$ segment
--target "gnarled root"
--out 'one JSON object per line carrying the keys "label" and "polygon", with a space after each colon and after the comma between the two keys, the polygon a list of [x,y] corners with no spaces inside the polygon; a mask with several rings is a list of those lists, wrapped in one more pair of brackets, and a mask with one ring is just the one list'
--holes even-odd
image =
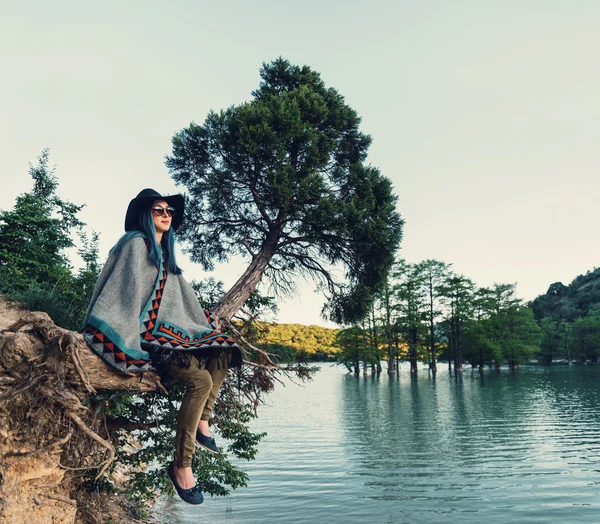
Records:
{"label": "gnarled root", "polygon": [[[157,374],[147,373],[140,377],[127,377],[112,369],[87,347],[81,335],[56,326],[47,314],[23,311],[18,320],[0,332],[0,483],[0,522],[20,521],[25,514],[32,523],[49,521],[74,522],[81,491],[77,488],[82,481],[81,470],[97,470],[96,480],[106,474],[115,458],[115,450],[103,418],[84,405],[90,396],[101,390],[154,391],[162,387]],[[47,512],[36,519],[36,515],[43,510]]]}

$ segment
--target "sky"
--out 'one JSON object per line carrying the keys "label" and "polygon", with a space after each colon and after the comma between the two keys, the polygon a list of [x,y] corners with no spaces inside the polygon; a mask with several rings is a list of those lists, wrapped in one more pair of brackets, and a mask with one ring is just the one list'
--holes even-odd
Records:
{"label": "sky", "polygon": [[[252,2],[154,1],[53,2],[0,0],[0,41],[2,74],[0,85],[0,209],[12,209],[16,197],[32,187],[27,168],[47,146],[59,183],[59,196],[85,206],[80,218],[99,234],[102,260],[122,233],[126,205],[142,188],[151,187],[166,195],[186,190],[172,182],[163,160],[170,153],[172,135],[192,122],[202,123],[208,112],[248,101],[259,82],[260,65],[281,56],[319,72],[326,85],[336,88],[362,118],[361,130],[374,138],[367,160],[393,181],[405,227],[400,256],[414,263],[431,257],[448,263],[480,286],[516,282],[518,295],[527,301],[546,291],[551,282],[568,282],[599,264],[600,246],[597,241],[600,153],[600,1],[524,0],[314,1],[294,2],[256,0]],[[319,316],[323,298],[308,281],[295,297],[280,301],[278,321],[331,326]],[[179,260],[189,281],[211,275],[232,286],[248,262],[237,258],[207,274],[181,254]]]}

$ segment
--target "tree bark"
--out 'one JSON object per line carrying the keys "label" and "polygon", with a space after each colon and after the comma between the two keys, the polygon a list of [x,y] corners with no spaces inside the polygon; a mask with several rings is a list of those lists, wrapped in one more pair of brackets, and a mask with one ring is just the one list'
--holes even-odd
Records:
{"label": "tree bark", "polygon": [[[146,372],[136,376],[128,376],[111,367],[87,346],[81,334],[67,330],[55,325],[47,314],[38,312],[26,312],[21,315],[21,319],[7,328],[0,338],[0,365],[8,369],[7,363],[13,364],[19,361],[40,359],[52,368],[66,368],[63,372],[67,372],[73,376],[73,381],[85,381],[84,386],[99,390],[112,390],[145,392],[156,391],[161,388],[159,375],[154,372]],[[73,358],[77,359],[85,358],[85,371],[79,369]],[[34,334],[24,339],[25,332]]]}
{"label": "tree bark", "polygon": [[269,263],[276,252],[278,242],[283,226],[279,226],[278,228],[270,232],[258,253],[253,258],[250,264],[241,276],[232,287],[225,295],[214,311],[215,315],[224,320],[230,320],[237,311],[239,311],[250,295],[255,290],[263,275]]}
{"label": "tree bark", "polygon": [[391,316],[391,307],[389,298],[390,298],[389,290],[386,284],[385,297],[386,327],[387,341],[387,359],[388,357],[387,371],[390,376],[396,372],[396,364],[393,351],[392,344]]}
{"label": "tree bark", "polygon": [[411,326],[409,333],[409,351],[410,369],[411,373],[415,373],[418,371],[417,354],[416,348],[418,341],[418,335],[417,326]]}
{"label": "tree bark", "polygon": [[434,312],[433,281],[431,274],[428,281],[429,299],[429,316],[430,346],[431,360],[430,367],[431,371],[435,373],[437,370],[436,356],[435,339]]}
{"label": "tree bark", "polygon": [[462,333],[460,319],[457,322],[457,341],[455,359],[455,371],[461,372],[463,371],[462,352]]}

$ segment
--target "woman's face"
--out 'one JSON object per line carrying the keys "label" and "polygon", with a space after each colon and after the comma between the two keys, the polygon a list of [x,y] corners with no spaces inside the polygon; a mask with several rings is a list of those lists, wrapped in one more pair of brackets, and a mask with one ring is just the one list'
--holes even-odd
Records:
{"label": "woman's face", "polygon": [[[172,217],[166,212],[167,208],[172,209],[166,201],[162,200],[157,200],[153,202],[151,208],[152,216],[156,232],[159,233],[164,233],[168,231],[171,227]],[[159,207],[163,209],[161,214],[158,213],[160,212]]]}

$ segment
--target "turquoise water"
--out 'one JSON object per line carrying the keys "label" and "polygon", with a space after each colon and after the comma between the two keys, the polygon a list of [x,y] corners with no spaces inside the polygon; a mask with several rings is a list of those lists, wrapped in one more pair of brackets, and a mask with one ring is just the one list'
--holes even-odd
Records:
{"label": "turquoise water", "polygon": [[201,507],[192,507],[175,498],[160,497],[156,509],[163,522],[176,523],[366,523],[531,523],[535,522],[600,523],[600,369],[596,367],[524,367],[515,371],[466,372],[458,379],[443,366],[434,379],[425,369],[412,378],[406,367],[391,379],[386,374],[355,378],[340,367],[324,363],[314,381],[303,386],[276,387],[253,429],[267,432],[256,461],[240,463],[250,477],[248,488],[239,489],[226,498],[209,498]]}

